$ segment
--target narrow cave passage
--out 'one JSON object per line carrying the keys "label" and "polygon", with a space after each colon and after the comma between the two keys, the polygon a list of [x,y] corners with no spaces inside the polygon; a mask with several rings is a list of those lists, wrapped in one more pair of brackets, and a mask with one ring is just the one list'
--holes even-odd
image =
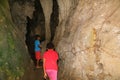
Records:
{"label": "narrow cave passage", "polygon": [[[42,76],[43,71],[39,69],[37,71],[35,68],[36,60],[35,58],[34,45],[35,37],[36,35],[40,35],[41,39],[40,41],[43,45],[42,49],[42,53],[46,50],[45,47],[46,49],[46,44],[43,43],[46,41],[46,35],[51,35],[50,39],[48,40],[53,41],[55,35],[56,29],[57,25],[58,27],[59,19],[59,15],[58,17],[59,13],[59,9],[58,5],[57,0],[52,0],[50,1],[52,5],[51,5],[50,9],[51,7],[51,13],[49,13],[50,17],[48,21],[50,22],[48,26],[50,30],[50,32],[51,33],[45,31],[47,31],[46,23],[47,21],[45,17],[45,13],[43,9],[43,5],[41,5],[41,1],[39,0],[9,0],[10,10],[12,18],[12,19],[14,23],[18,28],[21,32],[20,36],[24,36],[26,37],[22,39],[25,40],[30,57],[34,64],[33,63],[32,69],[29,70],[31,71],[26,72],[24,78],[24,80],[33,80],[33,78],[37,79],[39,80],[39,76],[41,76],[43,79],[43,74]],[[33,74],[30,78],[29,75],[26,74],[30,74],[28,73]],[[41,66],[41,63],[40,64]],[[34,70],[35,69],[35,72]]]}
{"label": "narrow cave passage", "polygon": [[34,3],[35,10],[34,10],[32,19],[31,20],[28,16],[27,19],[27,23],[26,27],[27,25],[26,30],[27,30],[26,35],[26,45],[27,43],[29,53],[31,57],[34,62],[35,65],[36,63],[34,49],[34,45],[35,37],[36,35],[40,35],[41,39],[40,42],[44,41],[45,39],[45,20],[43,11],[39,0],[35,0]]}
{"label": "narrow cave passage", "polygon": [[59,19],[59,7],[57,1],[58,0],[53,0],[53,4],[52,13],[50,19],[50,23],[51,37],[51,42],[53,40],[55,35],[56,29],[57,25],[58,27]]}
{"label": "narrow cave passage", "polygon": [[[35,63],[36,63],[35,60],[36,62],[34,54],[34,43],[35,37],[36,35],[40,35],[41,39],[40,41],[41,43],[45,41],[45,34],[48,34],[46,33],[45,32],[45,18],[41,4],[39,0],[35,0],[34,2],[36,3],[34,3],[35,11],[34,10],[33,15],[32,19],[27,16],[27,24],[26,31],[27,29],[26,36],[26,43],[28,47],[28,50],[32,59],[34,62]],[[51,37],[50,41],[52,42],[53,38],[54,39],[56,28],[58,25],[59,21],[58,17],[59,13],[58,10],[59,12],[59,6],[58,8],[57,0],[53,0],[53,4],[52,11],[50,18],[50,25],[49,25],[50,27]]]}
{"label": "narrow cave passage", "polygon": [[[31,19],[28,15],[26,19],[27,20],[26,31],[27,31],[25,37],[26,35],[26,39],[25,41],[28,48],[28,50],[32,60],[33,60],[34,64],[34,68],[35,66],[36,68],[36,62],[34,48],[35,44],[34,46],[35,37],[36,35],[40,35],[41,39],[40,38],[40,43],[42,43],[46,40],[45,38],[45,34],[48,34],[46,33],[45,32],[45,17],[44,15],[42,6],[39,0],[35,0],[34,3],[34,5],[35,9],[33,13],[33,17]],[[59,13],[58,10],[59,12],[59,6],[58,8],[57,0],[53,0],[52,12],[50,18],[50,26],[49,24],[50,28],[50,33],[51,31],[50,35],[51,34],[50,42],[52,42],[54,38],[55,34],[56,28],[58,25],[59,21],[58,17]],[[35,68],[34,69],[36,73],[38,73],[36,77],[42,76],[40,75],[43,74],[39,72],[43,72],[43,71],[42,69],[38,69],[38,70],[37,72]],[[42,60],[40,60],[40,66],[42,66]],[[45,47],[44,47],[41,49],[46,48],[47,47]],[[43,54],[42,52],[41,57],[42,57],[42,53]],[[44,46],[46,46],[45,44]],[[47,49],[43,49],[45,50]],[[43,52],[45,51],[41,51]]]}
{"label": "narrow cave passage", "polygon": [[[120,80],[120,48],[120,23],[119,25],[120,17],[120,0],[64,0],[2,0],[0,3],[0,60],[0,80],[36,80],[43,79],[43,69],[34,69],[35,67],[34,45],[35,35],[38,34],[41,36],[42,50],[43,53],[45,51],[46,43],[52,41],[55,45],[56,50],[59,52],[60,61],[59,64],[59,77],[58,75],[59,80]],[[9,1],[9,5],[7,2]]]}

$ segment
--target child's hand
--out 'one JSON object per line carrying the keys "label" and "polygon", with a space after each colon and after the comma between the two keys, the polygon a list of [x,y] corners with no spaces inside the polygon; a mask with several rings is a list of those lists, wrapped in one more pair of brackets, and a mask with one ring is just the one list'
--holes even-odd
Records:
{"label": "child's hand", "polygon": [[48,74],[44,73],[44,77],[46,80],[47,76],[47,75]]}

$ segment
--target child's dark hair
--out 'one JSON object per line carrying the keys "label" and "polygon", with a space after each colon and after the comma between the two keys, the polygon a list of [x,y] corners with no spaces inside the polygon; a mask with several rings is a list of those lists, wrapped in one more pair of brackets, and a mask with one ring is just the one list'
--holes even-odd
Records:
{"label": "child's dark hair", "polygon": [[54,49],[54,44],[51,42],[49,42],[46,47],[48,49]]}
{"label": "child's dark hair", "polygon": [[36,36],[35,34],[35,39],[36,39],[41,36],[37,34]]}

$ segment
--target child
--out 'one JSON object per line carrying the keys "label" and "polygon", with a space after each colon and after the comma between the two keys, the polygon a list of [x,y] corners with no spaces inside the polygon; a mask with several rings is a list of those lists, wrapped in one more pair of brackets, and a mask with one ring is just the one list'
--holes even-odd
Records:
{"label": "child", "polygon": [[35,51],[35,57],[37,61],[36,64],[36,68],[40,68],[39,64],[40,58],[40,52],[41,48],[40,43],[40,36],[38,35],[36,35],[36,39],[34,43],[35,45],[35,49],[34,47]]}
{"label": "child", "polygon": [[49,43],[48,43],[46,47],[47,49],[48,50],[44,53],[43,58],[43,62],[44,74],[44,78],[48,77],[47,76],[48,74],[49,79],[52,80],[57,80],[57,75],[58,67],[57,62],[58,58],[58,54],[55,50],[54,52],[54,46],[51,42]]}

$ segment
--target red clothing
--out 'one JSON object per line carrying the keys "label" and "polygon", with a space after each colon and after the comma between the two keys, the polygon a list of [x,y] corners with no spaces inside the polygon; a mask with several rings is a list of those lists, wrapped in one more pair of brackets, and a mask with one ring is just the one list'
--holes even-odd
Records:
{"label": "red clothing", "polygon": [[58,53],[52,49],[50,49],[44,53],[43,57],[45,60],[45,67],[46,71],[48,69],[58,70],[57,59],[58,61]]}
{"label": "red clothing", "polygon": [[36,59],[39,60],[40,60],[41,56],[40,58],[40,51],[36,51],[35,54]]}

